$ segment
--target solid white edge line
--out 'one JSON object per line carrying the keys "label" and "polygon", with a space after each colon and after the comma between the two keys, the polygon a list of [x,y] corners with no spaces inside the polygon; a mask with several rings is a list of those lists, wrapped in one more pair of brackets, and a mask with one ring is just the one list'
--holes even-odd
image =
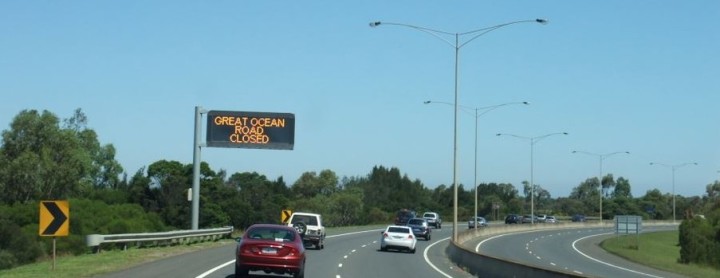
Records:
{"label": "solid white edge line", "polygon": [[445,241],[450,239],[450,237],[446,237],[448,238],[441,239],[433,243],[426,247],[423,253],[424,258],[427,264],[434,269],[439,273],[448,278],[453,278],[453,277],[445,273],[433,264],[430,261],[427,254],[428,254],[429,249],[431,248],[442,241]]}
{"label": "solid white edge line", "polygon": [[[494,236],[493,236],[489,238],[483,240],[476,245],[475,252],[478,253],[480,253],[479,252],[481,245],[487,241],[492,240],[506,235],[508,234],[502,234]],[[526,250],[528,249],[527,246],[530,244],[526,244]]]}
{"label": "solid white edge line", "polygon": [[[235,262],[235,260],[234,260],[227,262],[213,268],[195,277],[196,278],[203,278],[216,271],[222,268]],[[330,238],[348,235],[358,234],[363,233],[374,232],[382,230],[383,229],[376,229],[372,230],[355,232],[348,233],[330,236],[325,237]]]}
{"label": "solid white edge line", "polygon": [[196,277],[197,278],[203,278],[216,271],[226,266],[234,263],[235,261],[234,259],[230,261],[220,265],[205,272]]}
{"label": "solid white edge line", "polygon": [[374,230],[369,230],[363,231],[353,232],[341,234],[336,235],[326,236],[326,238],[332,238],[337,237],[350,235],[364,233],[375,232],[379,231],[383,231],[385,229],[372,229]]}
{"label": "solid white edge line", "polygon": [[592,237],[604,235],[613,234],[612,232],[610,233],[605,233],[587,236],[581,238],[576,240],[572,243],[572,248],[578,253],[589,259],[602,264],[615,268],[642,275],[658,278],[662,278],[662,277],[649,274],[638,271],[625,268],[608,263],[592,257],[582,252],[578,249],[576,247],[576,243],[582,240]]}

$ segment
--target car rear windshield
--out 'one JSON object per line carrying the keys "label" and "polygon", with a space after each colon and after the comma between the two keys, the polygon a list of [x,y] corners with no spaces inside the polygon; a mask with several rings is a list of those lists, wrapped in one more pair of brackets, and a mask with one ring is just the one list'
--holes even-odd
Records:
{"label": "car rear windshield", "polygon": [[307,225],[317,226],[318,225],[317,220],[315,216],[303,215],[295,215],[292,220],[291,224],[295,224],[301,222],[305,223]]}
{"label": "car rear windshield", "polygon": [[421,225],[423,224],[423,220],[419,219],[413,219],[409,220],[408,224],[411,225]]}
{"label": "car rear windshield", "polygon": [[423,215],[423,217],[428,218],[435,218],[435,214],[429,213],[427,213]]}
{"label": "car rear windshield", "polygon": [[410,233],[408,228],[398,227],[390,227],[388,230],[388,232],[399,233]]}
{"label": "car rear windshield", "polygon": [[254,228],[246,232],[248,238],[255,239],[259,239],[273,241],[294,241],[296,234],[293,230],[280,229],[274,228]]}

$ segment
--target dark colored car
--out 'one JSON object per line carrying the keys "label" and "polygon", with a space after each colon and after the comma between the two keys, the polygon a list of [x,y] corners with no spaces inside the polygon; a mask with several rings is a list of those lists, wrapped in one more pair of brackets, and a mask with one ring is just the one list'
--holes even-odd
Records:
{"label": "dark colored car", "polygon": [[572,222],[585,222],[586,220],[585,216],[581,214],[575,214],[577,215],[573,215],[573,217],[571,219]]}
{"label": "dark colored car", "polygon": [[284,274],[290,274],[297,278],[303,278],[306,258],[304,245],[301,237],[294,228],[283,225],[267,224],[256,224],[249,227],[238,241],[236,249],[235,272],[235,277],[249,277],[249,271],[263,271],[267,273]]}
{"label": "dark colored car", "polygon": [[409,220],[408,219],[407,226],[411,228],[414,235],[418,238],[422,237],[423,238],[427,241],[431,239],[431,229],[426,219],[422,218],[413,218]]}
{"label": "dark colored car", "polygon": [[522,222],[522,217],[516,214],[510,214],[506,216],[505,220],[505,224],[521,224]]}
{"label": "dark colored car", "polygon": [[406,225],[409,220],[413,218],[416,218],[416,212],[412,210],[405,209],[401,209],[396,213],[396,217],[394,221],[395,226],[396,225]]}

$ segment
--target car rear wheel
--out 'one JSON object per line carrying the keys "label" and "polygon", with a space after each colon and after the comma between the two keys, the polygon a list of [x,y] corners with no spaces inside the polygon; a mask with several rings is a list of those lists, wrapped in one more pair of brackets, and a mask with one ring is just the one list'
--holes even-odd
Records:
{"label": "car rear wheel", "polygon": [[238,278],[245,277],[249,277],[249,273],[248,269],[247,269],[240,267],[236,264],[235,267],[235,277]]}
{"label": "car rear wheel", "polygon": [[304,278],[304,274],[305,264],[303,261],[303,264],[299,271],[293,274],[293,277],[296,278]]}
{"label": "car rear wheel", "polygon": [[431,239],[431,235],[429,233],[425,238],[426,241],[429,241]]}
{"label": "car rear wheel", "polygon": [[416,249],[414,248],[410,250],[410,253],[415,254],[416,253]]}

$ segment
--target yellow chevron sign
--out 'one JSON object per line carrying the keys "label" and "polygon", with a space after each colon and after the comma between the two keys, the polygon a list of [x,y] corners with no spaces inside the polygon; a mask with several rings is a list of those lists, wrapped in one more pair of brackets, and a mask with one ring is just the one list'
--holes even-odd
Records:
{"label": "yellow chevron sign", "polygon": [[283,224],[287,222],[292,214],[292,211],[290,210],[282,210],[281,215],[281,223],[283,223]]}
{"label": "yellow chevron sign", "polygon": [[39,225],[39,236],[68,236],[69,232],[69,205],[68,201],[41,201],[39,205],[39,214],[40,218]]}

